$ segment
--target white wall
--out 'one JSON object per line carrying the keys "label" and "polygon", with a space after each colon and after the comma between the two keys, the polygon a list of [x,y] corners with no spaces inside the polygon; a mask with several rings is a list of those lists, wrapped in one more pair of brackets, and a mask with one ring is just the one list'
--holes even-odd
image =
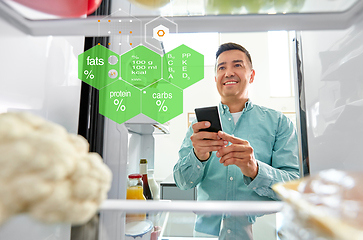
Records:
{"label": "white wall", "polygon": [[[295,106],[294,97],[286,98],[270,98],[269,79],[268,42],[268,35],[266,31],[262,33],[246,33],[216,34],[208,37],[217,37],[214,49],[206,49],[212,53],[207,56],[214,59],[205,59],[205,74],[204,79],[184,90],[184,98],[183,113],[170,121],[170,134],[166,135],[156,135],[155,138],[155,179],[161,181],[172,174],[173,167],[178,159],[178,152],[188,127],[188,113],[193,113],[195,107],[218,105],[220,98],[215,86],[214,77],[214,69],[215,53],[219,44],[227,42],[235,42],[241,44],[250,52],[256,74],[254,82],[251,87],[250,92],[251,99],[254,103],[285,112],[295,112]],[[204,54],[205,49],[198,49],[199,45],[196,44],[192,45],[185,43],[190,47]],[[207,41],[214,41],[212,38]]]}

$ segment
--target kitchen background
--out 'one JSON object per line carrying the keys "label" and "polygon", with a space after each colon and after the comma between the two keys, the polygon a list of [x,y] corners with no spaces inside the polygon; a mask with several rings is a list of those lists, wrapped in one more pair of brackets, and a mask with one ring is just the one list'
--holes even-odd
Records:
{"label": "kitchen background", "polygon": [[167,52],[183,43],[204,55],[205,69],[205,74],[204,79],[184,90],[184,97],[183,114],[180,115],[169,121],[170,134],[164,135],[155,135],[155,177],[157,181],[162,181],[172,173],[172,169],[178,158],[178,151],[188,127],[188,114],[194,113],[194,108],[206,106],[218,105],[220,98],[215,85],[214,76],[215,53],[220,44],[227,42],[235,42],[241,44],[250,52],[254,68],[256,72],[254,83],[251,85],[250,94],[250,98],[254,103],[281,111],[285,113],[294,121],[295,113],[294,87],[292,78],[291,49],[293,33],[285,31],[279,31],[275,32],[237,33],[207,33],[179,34],[176,36],[171,36],[170,40],[164,43]]}

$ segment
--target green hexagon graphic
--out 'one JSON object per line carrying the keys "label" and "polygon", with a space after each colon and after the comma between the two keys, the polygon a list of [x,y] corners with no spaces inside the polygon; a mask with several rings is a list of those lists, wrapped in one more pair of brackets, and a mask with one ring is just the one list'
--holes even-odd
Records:
{"label": "green hexagon graphic", "polygon": [[113,82],[119,77],[120,69],[120,56],[105,47],[101,45],[96,45],[96,46],[79,55],[78,58],[78,78],[81,80],[98,89],[100,89],[109,84]]}
{"label": "green hexagon graphic", "polygon": [[99,92],[99,113],[108,118],[120,124],[128,120],[137,115],[141,112],[141,91],[133,86],[122,80],[117,80],[117,81],[103,88]]}
{"label": "green hexagon graphic", "polygon": [[183,90],[176,86],[162,79],[142,90],[142,113],[158,122],[162,124],[183,113]]}
{"label": "green hexagon graphic", "polygon": [[161,78],[161,57],[160,55],[144,46],[141,45],[121,55],[121,75],[122,79],[137,87],[141,89],[157,81]]}
{"label": "green hexagon graphic", "polygon": [[196,51],[190,48],[183,44],[167,53],[163,57],[163,78],[168,81],[183,89],[184,89],[201,80],[204,78],[204,56]]}

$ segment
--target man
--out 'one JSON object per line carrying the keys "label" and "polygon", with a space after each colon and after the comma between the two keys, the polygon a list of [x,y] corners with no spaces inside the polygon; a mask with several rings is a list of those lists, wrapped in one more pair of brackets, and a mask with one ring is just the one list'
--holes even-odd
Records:
{"label": "man", "polygon": [[[255,74],[249,52],[240,45],[233,43],[221,44],[216,54],[215,84],[221,97],[219,109],[223,132],[214,133],[200,130],[210,126],[210,122],[195,122],[188,130],[179,152],[179,159],[174,168],[174,180],[179,188],[185,190],[197,187],[198,200],[259,201],[277,200],[278,198],[271,188],[273,184],[295,179],[299,177],[297,138],[294,126],[286,116],[277,111],[253,104],[250,100],[248,94],[249,86],[253,83]],[[195,225],[196,232],[217,236],[221,239],[252,239],[252,224],[255,220],[255,216],[251,215],[245,216],[220,216],[198,215]]]}

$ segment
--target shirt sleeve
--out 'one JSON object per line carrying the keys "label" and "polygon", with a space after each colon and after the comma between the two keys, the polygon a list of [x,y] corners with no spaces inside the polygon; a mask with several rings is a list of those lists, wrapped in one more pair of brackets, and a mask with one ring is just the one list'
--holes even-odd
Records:
{"label": "shirt sleeve", "polygon": [[204,167],[207,161],[202,162],[195,156],[192,144],[190,138],[193,132],[191,126],[188,130],[186,135],[182,143],[181,147],[179,151],[179,158],[173,169],[173,174],[174,180],[176,184],[179,188],[183,190],[187,190],[195,187],[199,183],[200,183],[203,177],[204,171]]}
{"label": "shirt sleeve", "polygon": [[294,125],[286,116],[282,114],[279,120],[278,128],[276,134],[274,146],[273,148],[271,166],[261,161],[257,160],[258,166],[258,174],[254,180],[248,177],[244,176],[244,181],[248,187],[253,190],[259,195],[271,198],[275,200],[279,200],[279,198],[275,192],[270,188],[276,183],[281,182],[285,182],[299,178],[298,145],[296,131]]}

